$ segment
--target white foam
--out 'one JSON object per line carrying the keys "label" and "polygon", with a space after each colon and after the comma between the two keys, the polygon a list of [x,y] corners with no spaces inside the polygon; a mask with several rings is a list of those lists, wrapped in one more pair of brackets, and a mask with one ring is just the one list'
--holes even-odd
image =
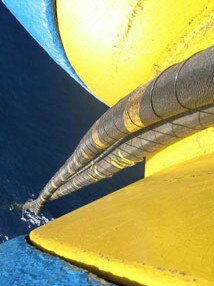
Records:
{"label": "white foam", "polygon": [[22,212],[22,215],[21,220],[26,222],[28,224],[28,228],[31,228],[35,226],[40,226],[47,223],[48,222],[53,220],[53,218],[48,219],[48,218],[43,215],[42,213],[38,214],[36,214],[27,210],[26,210]]}
{"label": "white foam", "polygon": [[0,234],[0,241],[3,242],[7,241],[9,238],[7,235]]}

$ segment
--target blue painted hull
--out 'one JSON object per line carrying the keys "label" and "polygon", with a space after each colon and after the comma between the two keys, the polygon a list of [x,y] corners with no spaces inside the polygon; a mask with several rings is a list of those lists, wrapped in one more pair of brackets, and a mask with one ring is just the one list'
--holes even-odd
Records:
{"label": "blue painted hull", "polygon": [[0,245],[0,284],[6,286],[30,286],[28,285],[35,286],[47,285],[56,286],[66,286],[70,285],[75,286],[88,285],[92,286],[105,285],[113,285],[97,278],[97,277],[86,271],[76,267],[58,258],[42,252],[29,245],[22,235]]}

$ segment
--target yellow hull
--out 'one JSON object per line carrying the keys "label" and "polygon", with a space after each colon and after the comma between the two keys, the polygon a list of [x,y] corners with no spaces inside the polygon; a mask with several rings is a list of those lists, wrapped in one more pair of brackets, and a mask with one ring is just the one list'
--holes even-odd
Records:
{"label": "yellow hull", "polygon": [[[194,285],[209,286],[214,285],[214,246],[213,242],[214,232],[214,198],[213,194],[214,172],[214,129],[210,128],[183,140],[147,158],[146,169],[146,178],[54,221],[29,233],[31,241],[39,247],[89,269],[113,281],[128,285],[171,286]],[[56,0],[56,7],[58,26],[64,49],[71,64],[81,79],[90,90],[110,107],[141,84],[145,84],[166,68],[189,57],[193,54],[212,45],[214,41],[213,24],[214,1],[202,0],[195,1],[189,0],[170,1],[168,0],[116,1]]]}
{"label": "yellow hull", "polygon": [[189,57],[193,54],[214,44],[213,23],[214,1],[200,0],[195,1],[189,0],[180,0],[176,1],[162,0],[143,0],[139,1],[133,0],[103,1],[87,0],[56,0],[58,26],[63,45],[68,58],[75,70],[82,80],[94,94],[108,105],[111,106],[127,94],[131,92],[140,85],[145,83],[152,79],[161,71],[173,64],[183,60]]}
{"label": "yellow hull", "polygon": [[174,158],[183,152],[188,153],[185,146],[189,146],[189,155],[183,156],[181,161],[175,161],[167,166],[160,165],[158,154],[151,159],[150,166],[157,164],[158,172],[153,172],[150,168],[150,176],[84,207],[68,214],[35,230],[30,233],[30,240],[39,247],[89,269],[110,280],[127,285],[171,286],[194,285],[209,286],[214,285],[214,246],[213,242],[214,232],[214,197],[213,193],[214,177],[214,129],[210,128],[183,140],[163,150],[161,155],[165,162],[172,162],[172,148]]}

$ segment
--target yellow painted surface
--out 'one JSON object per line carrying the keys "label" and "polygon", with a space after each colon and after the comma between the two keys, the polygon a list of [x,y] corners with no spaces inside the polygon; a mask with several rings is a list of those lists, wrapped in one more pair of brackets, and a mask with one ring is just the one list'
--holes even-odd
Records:
{"label": "yellow painted surface", "polygon": [[110,106],[114,104],[120,99],[140,85],[145,83],[167,67],[182,60],[187,58],[196,52],[213,45],[214,41],[213,25],[214,23],[214,0],[179,0],[175,1],[165,0],[104,0],[100,1],[94,0],[57,0],[56,3],[58,24],[61,38],[68,58],[77,73],[93,93]]}
{"label": "yellow painted surface", "polygon": [[187,161],[159,172],[151,176],[68,214],[35,230],[30,233],[30,238],[32,242],[41,248],[72,261],[72,263],[83,266],[113,281],[128,285],[136,285],[136,283],[149,286],[181,286],[186,285],[214,286],[214,157],[213,153]]}
{"label": "yellow painted surface", "polygon": [[145,176],[147,177],[152,175],[160,171],[169,167],[204,155],[214,153],[214,127],[210,127],[191,136],[185,138],[156,153],[151,155],[147,157],[146,161]]}

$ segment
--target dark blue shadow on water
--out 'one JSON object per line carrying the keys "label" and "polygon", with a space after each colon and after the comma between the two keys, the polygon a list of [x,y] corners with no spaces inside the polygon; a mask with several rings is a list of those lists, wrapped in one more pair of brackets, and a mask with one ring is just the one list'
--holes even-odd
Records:
{"label": "dark blue shadow on water", "polygon": [[[21,211],[17,208],[17,204],[25,202],[28,198],[36,197],[50,178],[71,154],[84,134],[96,119],[107,110],[106,106],[90,95],[73,80],[58,66],[54,62],[30,36],[4,6],[0,3],[0,113],[0,242],[18,235],[26,233],[37,225],[29,225],[21,219]],[[55,218],[100,198],[113,191],[143,177],[144,165],[140,164],[122,172],[110,179],[91,186],[53,203],[46,207],[45,214],[49,219]]]}

